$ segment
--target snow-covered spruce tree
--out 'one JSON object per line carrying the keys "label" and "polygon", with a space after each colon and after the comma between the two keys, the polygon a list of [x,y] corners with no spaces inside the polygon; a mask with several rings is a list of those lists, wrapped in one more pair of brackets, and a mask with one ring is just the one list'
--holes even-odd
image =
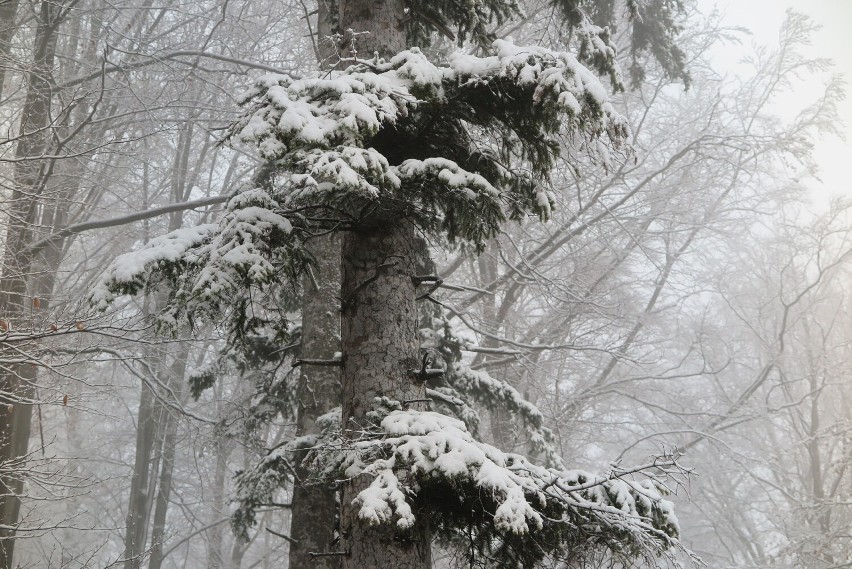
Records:
{"label": "snow-covered spruce tree", "polygon": [[[246,113],[230,130],[231,140],[257,145],[263,157],[278,164],[277,182],[268,188],[249,188],[234,195],[221,222],[174,232],[114,262],[93,294],[93,302],[104,307],[116,293],[135,293],[146,287],[166,284],[173,300],[162,320],[176,326],[186,317],[222,322],[237,339],[249,330],[282,323],[264,322],[259,292],[281,279],[295,281],[310,259],[304,245],[319,233],[343,231],[341,303],[343,387],[340,421],[324,419],[325,437],[311,436],[312,458],[323,476],[344,481],[341,522],[344,567],[429,567],[431,534],[450,542],[465,539],[472,562],[508,567],[531,566],[545,558],[569,558],[577,551],[602,546],[625,558],[661,554],[676,544],[677,524],[660,478],[673,463],[655,460],[640,482],[615,469],[606,476],[539,466],[476,440],[462,421],[425,409],[427,371],[420,352],[416,304],[415,236],[419,232],[434,240],[481,249],[506,221],[536,215],[546,220],[553,204],[547,179],[564,143],[592,153],[623,145],[629,127],[608,102],[605,88],[585,63],[620,83],[608,30],[594,25],[583,15],[582,2],[554,2],[569,15],[580,47],[579,58],[569,53],[494,41],[482,57],[458,51],[440,66],[429,61],[418,48],[404,49],[409,41],[455,26],[459,39],[489,40],[488,25],[518,12],[516,3],[502,0],[421,2],[349,0],[337,2],[338,24],[343,31],[341,70],[308,77],[267,76],[245,95]],[[245,486],[260,492],[272,492],[284,477],[286,447],[269,453],[260,483]],[[645,3],[627,2],[637,10]]]}

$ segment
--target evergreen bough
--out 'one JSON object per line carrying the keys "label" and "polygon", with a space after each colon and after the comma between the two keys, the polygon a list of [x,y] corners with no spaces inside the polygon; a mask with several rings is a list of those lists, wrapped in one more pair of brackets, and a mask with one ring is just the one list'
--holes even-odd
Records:
{"label": "evergreen bough", "polygon": [[[229,131],[229,140],[254,145],[278,169],[274,183],[235,192],[220,223],[179,230],[115,260],[91,295],[92,303],[104,308],[119,294],[134,294],[153,286],[166,285],[172,300],[161,318],[169,325],[198,318],[224,324],[236,339],[268,326],[286,335],[286,308],[276,309],[272,290],[283,282],[293,284],[310,259],[302,245],[316,233],[366,227],[383,220],[406,217],[427,235],[480,251],[506,220],[520,220],[531,215],[547,220],[555,203],[549,185],[549,174],[568,146],[576,152],[603,153],[626,144],[628,124],[614,109],[596,75],[571,53],[495,40],[484,56],[454,53],[444,65],[435,65],[416,47],[387,59],[352,59],[347,68],[297,79],[282,75],[265,76],[242,97],[246,113]],[[430,515],[439,538],[464,543],[472,559],[480,556],[496,567],[530,567],[544,558],[561,559],[569,552],[599,545],[628,558],[659,555],[677,546],[678,525],[670,502],[664,499],[667,475],[680,470],[671,455],[633,472],[614,469],[605,477],[561,469],[550,452],[551,469],[477,441],[463,422],[440,413],[405,410],[399,401],[380,400],[360,439],[342,438],[329,420],[324,436],[298,441],[271,451],[264,461],[241,476],[237,526],[242,532],[253,522],[256,505],[270,502],[286,479],[293,450],[306,447],[323,474],[318,484],[369,473],[374,482],[357,496],[360,517],[376,524],[388,524],[403,536],[416,515]],[[463,34],[481,42],[489,37],[482,22],[507,18],[517,6],[496,1],[464,2],[410,3],[412,21],[431,22],[428,28],[411,24],[414,36],[453,22]],[[448,402],[498,386],[493,398],[513,404],[538,436],[539,451],[549,446],[539,413],[508,387],[447,358],[449,385],[431,391]],[[607,30],[590,25],[579,2],[555,2],[566,14],[577,9],[575,29],[583,35],[581,57],[619,83]],[[642,3],[628,2],[638,17]],[[628,478],[640,473],[648,477],[639,483]]]}

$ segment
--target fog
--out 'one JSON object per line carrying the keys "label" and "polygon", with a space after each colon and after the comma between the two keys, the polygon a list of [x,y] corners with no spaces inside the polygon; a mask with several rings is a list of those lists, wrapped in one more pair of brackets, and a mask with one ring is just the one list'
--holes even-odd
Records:
{"label": "fog", "polygon": [[153,0],[0,0],[0,568],[228,568],[451,567],[839,569],[852,566],[852,193],[848,180],[852,111],[843,74],[852,72],[852,4],[840,1],[784,2],[472,0],[415,1]]}

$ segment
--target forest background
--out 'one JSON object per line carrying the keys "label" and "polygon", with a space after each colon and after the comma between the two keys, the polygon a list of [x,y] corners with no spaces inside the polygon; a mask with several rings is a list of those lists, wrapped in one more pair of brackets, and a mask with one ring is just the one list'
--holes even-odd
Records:
{"label": "forest background", "polygon": [[[824,145],[840,145],[843,86],[826,58],[807,44],[819,30],[803,15],[788,12],[772,42],[764,32],[759,46],[703,3],[685,2],[679,44],[687,56],[690,88],[642,55],[643,82],[613,97],[632,127],[631,151],[559,172],[558,206],[548,224],[532,222],[505,229],[481,255],[436,248],[432,253],[446,286],[438,292],[464,342],[466,366],[495,380],[481,390],[515,394],[536,405],[561,457],[573,467],[605,472],[614,461],[638,465],[664,450],[681,449],[695,474],[675,499],[684,544],[712,567],[844,567],[852,557],[850,455],[849,187],[836,175],[819,179]],[[203,2],[118,6],[98,0],[42,3],[5,0],[0,5],[0,179],[5,220],[2,331],[3,398],[31,409],[28,425],[16,424],[8,447],[28,450],[0,458],[4,485],[20,484],[20,502],[4,493],[3,543],[15,541],[15,564],[24,567],[103,567],[125,563],[128,541],[144,542],[136,567],[280,567],[289,552],[288,489],[261,510],[246,540],[230,532],[237,471],[246,469],[295,432],[295,355],[284,350],[275,365],[221,364],[223,340],[212,326],[190,336],[163,339],[146,317],[157,310],[157,295],[122,300],[103,315],[89,306],[90,292],[109,262],[169,230],[217,219],[232,188],[253,179],[261,162],[248,149],[217,144],[240,111],[235,98],[263,72],[306,73],[317,65],[315,7],[301,2]],[[529,451],[538,426],[485,396],[478,412],[484,437],[505,450]],[[529,1],[526,21],[494,30],[520,44],[564,43],[546,2]],[[217,380],[196,399],[190,388],[215,372]],[[440,550],[436,563],[451,563],[453,553]],[[624,48],[622,69],[634,65]]]}

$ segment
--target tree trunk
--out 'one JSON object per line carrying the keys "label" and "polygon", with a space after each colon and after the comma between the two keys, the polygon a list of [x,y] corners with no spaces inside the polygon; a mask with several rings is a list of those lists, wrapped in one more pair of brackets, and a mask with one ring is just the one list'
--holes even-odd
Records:
{"label": "tree trunk", "polygon": [[[493,444],[498,448],[505,449],[511,449],[515,444],[511,422],[507,413],[496,406],[488,411],[490,430]],[[498,316],[497,298],[494,294],[483,299],[483,326],[488,332],[498,335],[502,332]],[[483,287],[497,280],[499,275],[497,263],[494,256],[483,254],[477,258],[480,280],[478,286]],[[482,346],[489,348],[500,348],[500,342],[490,336],[482,339]],[[489,373],[497,379],[506,379],[497,375],[503,375],[508,366],[504,365],[497,369],[491,369]],[[472,363],[476,365],[490,360],[488,354],[477,354]],[[492,239],[487,246],[490,251],[497,251],[500,246],[496,239]],[[508,298],[503,300],[508,302]]]}
{"label": "tree trunk", "polygon": [[[165,427],[165,434],[163,438],[160,476],[158,482],[158,488],[153,519],[151,543],[151,553],[148,568],[153,569],[160,569],[163,561],[163,541],[165,537],[166,519],[172,486],[177,437],[178,419],[174,411],[163,406]],[[169,387],[175,391],[181,391],[180,384],[185,376],[188,351],[184,348],[171,368],[170,383]]]}
{"label": "tree trunk", "polygon": [[16,19],[19,0],[0,0],[0,101],[2,101],[6,71],[13,68],[10,55],[11,51],[11,42],[16,31]]}
{"label": "tree trunk", "polygon": [[[232,443],[227,436],[223,428],[218,426],[214,431],[216,462],[212,492],[212,513],[210,522],[214,523],[223,518],[227,512],[226,494],[225,485],[228,472],[228,460]],[[225,525],[216,523],[207,533],[208,569],[226,569],[228,566],[225,560],[224,550],[225,536]]]}
{"label": "tree trunk", "polygon": [[[339,235],[333,233],[313,239],[306,246],[316,261],[311,270],[303,279],[301,353],[302,359],[331,359],[334,353],[340,351],[340,304],[339,299],[341,276]],[[332,547],[339,509],[336,490],[332,487],[303,485],[296,481],[293,490],[290,534],[295,541],[289,548],[289,568],[338,569],[342,564],[339,556],[310,557],[312,552],[328,552]],[[302,365],[300,369],[298,391],[297,436],[318,434],[316,419],[340,404],[341,386],[340,369],[335,367]],[[323,40],[332,34],[326,1],[319,0],[317,20],[317,55],[322,67],[333,60],[333,44]],[[302,456],[297,456],[295,468],[300,480],[305,481],[311,473],[301,465]]]}
{"label": "tree trunk", "polygon": [[[356,439],[368,425],[367,414],[373,406],[375,397],[386,397],[397,401],[422,400],[425,396],[425,385],[412,382],[409,370],[418,368],[419,350],[415,296],[415,233],[413,224],[395,214],[374,213],[371,220],[362,221],[359,228],[344,234],[342,249],[342,327],[343,379],[342,425],[345,436]],[[369,481],[361,476],[344,484],[341,508],[341,536],[346,553],[343,557],[343,567],[347,569],[390,569],[427,568],[431,566],[430,534],[425,516],[417,516],[418,524],[402,536],[392,528],[374,528],[360,519],[352,502]],[[403,0],[341,0],[339,4],[339,22],[342,30],[352,31],[355,35],[344,39],[342,56],[366,58],[376,54],[382,57],[390,57],[406,48],[403,22],[406,15]]]}
{"label": "tree trunk", "polygon": [[[41,175],[44,162],[35,158],[45,154],[48,143],[49,111],[52,97],[50,76],[54,64],[56,37],[55,5],[45,1],[40,7],[34,46],[34,59],[21,119],[21,136],[16,149],[16,158],[25,159],[15,163],[13,172],[14,183],[7,226],[0,289],[0,318],[10,327],[26,327],[27,286],[32,267],[32,256],[27,251],[37,219],[42,184]],[[29,441],[36,369],[32,362],[6,364],[0,376],[0,465],[17,460],[26,455]],[[21,477],[0,482],[0,569],[12,568],[15,530],[20,512],[20,497],[24,484]],[[15,355],[12,359],[17,360],[21,356]]]}
{"label": "tree trunk", "polygon": [[[425,396],[425,385],[412,382],[409,371],[418,368],[419,350],[414,284],[411,277],[415,274],[414,226],[409,222],[396,220],[345,235],[343,245],[342,317],[343,375],[343,429],[348,437],[357,438],[368,425],[367,413],[371,410],[375,397],[387,397],[396,401],[422,400]],[[417,516],[420,524],[404,536],[396,535],[392,528],[373,528],[359,519],[352,501],[369,481],[357,477],[344,486],[342,503],[341,528],[349,555],[343,557],[345,568],[370,569],[374,568],[391,569],[426,568],[431,566],[430,536],[424,516]]]}
{"label": "tree trunk", "polygon": [[[331,359],[334,353],[340,351],[340,313],[338,296],[340,289],[340,237],[334,233],[309,242],[309,250],[316,260],[311,272],[304,278],[303,284],[301,357],[308,359]],[[334,535],[338,508],[335,489],[323,486],[305,486],[295,482],[292,501],[291,536],[298,543],[290,545],[289,566],[293,568],[334,569],[340,567],[340,558],[335,556],[310,557],[312,552],[329,552]],[[340,369],[335,367],[302,365],[300,374],[298,392],[297,436],[319,434],[315,420],[337,406],[340,400]],[[301,457],[296,458],[296,471],[300,480],[305,480],[311,473],[301,465]]]}
{"label": "tree trunk", "polygon": [[[155,502],[155,492],[160,461],[163,461],[163,478],[167,479],[170,486],[172,464],[167,464],[167,458],[173,460],[174,449],[164,445],[164,439],[168,437],[168,415],[171,411],[158,402],[150,389],[142,385],[137,430],[136,449],[126,525],[124,564],[125,569],[137,569],[142,566],[142,560],[148,539],[149,522]],[[180,202],[186,192],[189,153],[194,123],[189,121],[178,137],[176,154],[172,170],[171,196],[174,203]],[[180,348],[171,366],[166,369],[157,365],[152,366],[163,382],[175,390],[178,376],[183,379],[188,355],[187,348]],[[155,547],[164,534],[165,518],[170,488],[160,490],[156,498],[155,533],[159,530],[159,535],[153,535],[152,562],[157,563],[162,550]],[[181,227],[183,220],[183,210],[169,215],[169,230],[173,231]],[[166,303],[166,298],[160,294],[155,301],[154,313]],[[146,206],[148,193],[147,180],[143,181]],[[154,450],[158,444],[163,452],[155,457]],[[163,425],[157,425],[157,415],[164,417]],[[164,355],[158,354],[155,361],[161,361]]]}
{"label": "tree trunk", "polygon": [[344,57],[351,57],[357,54],[359,58],[369,59],[376,53],[385,58],[392,56],[406,48],[405,35],[403,21],[406,17],[404,0],[339,0],[339,20],[341,30],[354,32],[355,36],[345,37],[342,47]]}
{"label": "tree trunk", "polygon": [[144,552],[146,539],[146,531],[149,514],[148,503],[150,468],[156,432],[156,427],[154,418],[155,410],[155,396],[147,386],[142,386],[137,424],[134,466],[134,471],[132,476],[126,524],[124,563],[125,569],[138,569],[141,565],[141,558]]}

